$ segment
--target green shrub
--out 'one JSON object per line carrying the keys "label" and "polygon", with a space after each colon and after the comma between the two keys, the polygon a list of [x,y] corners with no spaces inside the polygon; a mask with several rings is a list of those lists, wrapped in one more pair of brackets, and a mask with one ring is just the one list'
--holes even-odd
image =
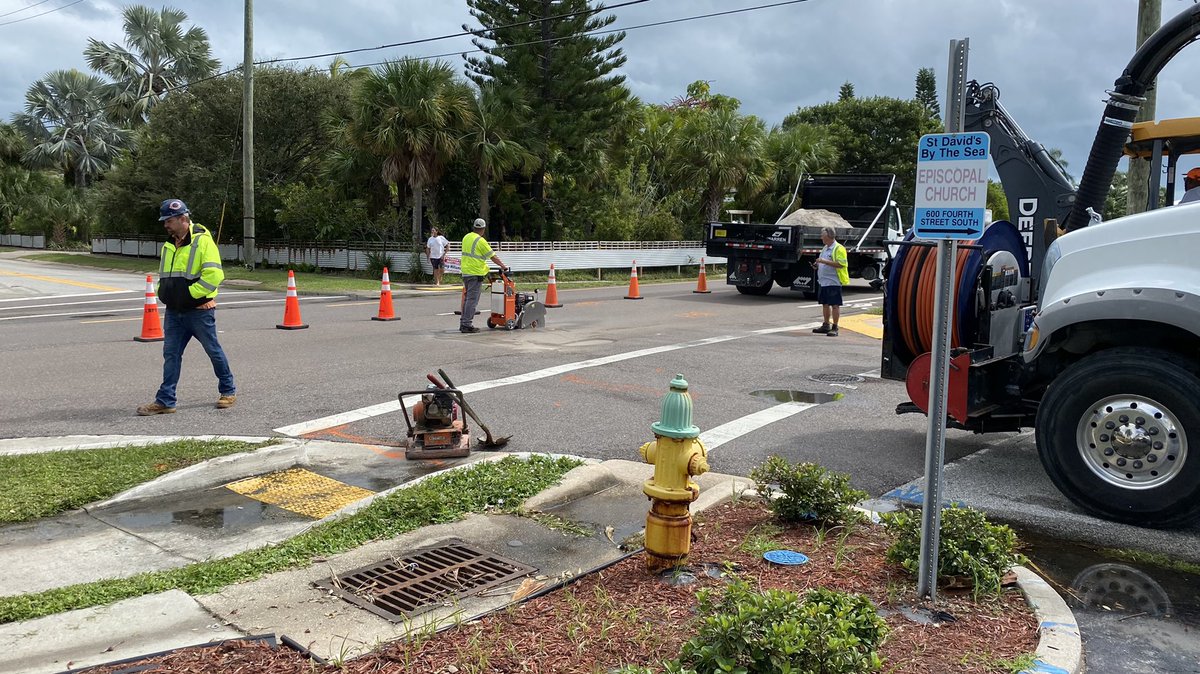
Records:
{"label": "green shrub", "polygon": [[[982,512],[969,508],[953,507],[942,509],[939,540],[938,573],[939,577],[962,576],[973,580],[975,594],[999,594],[1003,575],[1012,567],[1026,562],[1024,556],[1016,552],[1018,541],[1011,527],[990,523]],[[887,552],[887,561],[898,564],[913,575],[918,574],[921,539],[922,517],[920,510],[904,510],[880,516],[886,527],[897,539]]]}
{"label": "green shrub", "polygon": [[382,277],[382,272],[386,267],[389,271],[389,276],[391,272],[390,258],[387,253],[383,252],[368,251],[366,254],[367,258],[367,265],[366,272],[368,277],[377,278]]}
{"label": "green shrub", "polygon": [[[836,524],[844,524],[859,520],[862,515],[852,508],[860,501],[868,497],[867,493],[851,488],[848,475],[829,472],[821,466],[810,463],[791,464],[780,456],[771,456],[767,462],[752,471],[750,476],[757,486],[758,493],[769,501],[770,507],[776,516],[784,522],[796,522],[812,520]],[[775,489],[782,493],[778,498],[770,498]]]}
{"label": "green shrub", "polygon": [[699,594],[701,621],[697,635],[684,645],[679,662],[701,674],[724,672],[775,674],[818,672],[825,674],[855,674],[878,670],[882,663],[876,649],[887,634],[886,623],[876,614],[876,607],[863,595],[820,589],[810,591],[802,599],[796,593],[777,590],[755,591],[742,581],[734,581],[719,597],[710,589]]}

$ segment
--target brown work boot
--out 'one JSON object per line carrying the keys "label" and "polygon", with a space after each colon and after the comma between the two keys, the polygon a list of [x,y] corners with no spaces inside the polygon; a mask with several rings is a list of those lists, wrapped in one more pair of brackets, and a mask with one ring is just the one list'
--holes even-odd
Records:
{"label": "brown work boot", "polygon": [[812,330],[813,333],[821,334],[825,334],[829,332],[831,328],[830,323],[822,323],[821,326]]}
{"label": "brown work boot", "polygon": [[152,403],[140,406],[136,410],[137,414],[141,416],[145,416],[174,413],[177,410],[173,407],[168,407],[156,402],[152,402]]}
{"label": "brown work boot", "polygon": [[839,333],[837,325],[834,325],[825,333],[827,337],[837,337]]}
{"label": "brown work boot", "polygon": [[221,395],[216,404],[216,408],[221,409],[226,409],[234,406],[236,399],[236,395]]}

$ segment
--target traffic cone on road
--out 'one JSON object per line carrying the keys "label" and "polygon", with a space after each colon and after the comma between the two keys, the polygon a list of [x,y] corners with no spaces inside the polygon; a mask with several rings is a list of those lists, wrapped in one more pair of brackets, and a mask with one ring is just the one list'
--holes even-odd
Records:
{"label": "traffic cone on road", "polygon": [[400,317],[396,316],[393,309],[392,296],[388,269],[384,268],[382,275],[382,284],[378,314],[371,320],[382,321],[389,321],[400,320]]}
{"label": "traffic cone on road", "polygon": [[692,292],[696,293],[707,294],[711,293],[707,286],[704,258],[701,258],[697,283],[697,288]]}
{"label": "traffic cone on road", "polygon": [[293,330],[309,328],[309,325],[302,323],[295,281],[294,272],[289,269],[288,276],[288,283],[284,319],[282,324],[277,324],[277,329]]}
{"label": "traffic cone on road", "polygon": [[547,285],[545,306],[548,308],[558,308],[563,306],[559,301],[557,293],[555,269],[552,262],[549,269],[548,285]]}
{"label": "traffic cone on road", "polygon": [[639,289],[637,268],[636,265],[636,259],[632,263],[628,293],[625,297],[625,299],[643,299],[640,295]]}
{"label": "traffic cone on road", "polygon": [[146,282],[143,321],[141,335],[133,337],[135,341],[148,342],[163,341],[164,337],[151,275],[146,275]]}

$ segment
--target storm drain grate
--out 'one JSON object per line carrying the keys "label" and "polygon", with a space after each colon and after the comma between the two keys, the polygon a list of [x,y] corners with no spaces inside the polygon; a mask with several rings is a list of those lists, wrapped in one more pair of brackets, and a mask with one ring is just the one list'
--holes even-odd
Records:
{"label": "storm drain grate", "polygon": [[419,550],[403,558],[394,558],[344,573],[333,578],[318,581],[314,585],[328,590],[348,601],[394,622],[398,622],[506,582],[536,572],[535,568],[473,547],[458,539],[452,539],[442,544]]}
{"label": "storm drain grate", "polygon": [[856,375],[833,373],[811,375],[807,378],[812,381],[830,384],[840,384],[859,383],[865,381],[863,377]]}

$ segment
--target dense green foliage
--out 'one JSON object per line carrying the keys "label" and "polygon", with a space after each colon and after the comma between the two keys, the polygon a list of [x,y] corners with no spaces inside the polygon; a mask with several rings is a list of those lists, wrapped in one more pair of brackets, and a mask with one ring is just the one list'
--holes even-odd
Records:
{"label": "dense green foliage", "polygon": [[756,484],[758,493],[767,499],[771,509],[780,520],[791,523],[805,521],[813,521],[831,524],[845,524],[859,520],[862,516],[853,508],[857,503],[867,498],[868,493],[851,488],[848,475],[830,472],[814,463],[791,463],[779,456],[772,456],[762,465],[752,470],[750,477]]}
{"label": "dense green foliage", "polygon": [[[700,624],[697,635],[685,643],[677,660],[663,663],[662,674],[860,674],[877,670],[883,665],[877,649],[888,633],[885,621],[877,615],[875,605],[864,595],[821,589],[811,590],[802,597],[795,593],[771,589],[759,593],[743,580],[734,580],[722,593],[707,588],[699,593]],[[625,667],[620,674],[653,674],[659,670],[649,667]]]}
{"label": "dense green foliage", "polygon": [[[938,577],[962,576],[971,580],[976,594],[999,594],[1003,575],[1012,567],[1024,563],[1024,557],[1017,552],[1017,537],[1010,527],[989,522],[982,512],[969,508],[961,508],[953,505],[941,511],[938,564]],[[887,553],[888,561],[900,565],[915,576],[918,572],[921,544],[922,519],[920,510],[903,510],[892,513],[884,513],[881,517],[886,528],[895,535],[896,540]]]}

